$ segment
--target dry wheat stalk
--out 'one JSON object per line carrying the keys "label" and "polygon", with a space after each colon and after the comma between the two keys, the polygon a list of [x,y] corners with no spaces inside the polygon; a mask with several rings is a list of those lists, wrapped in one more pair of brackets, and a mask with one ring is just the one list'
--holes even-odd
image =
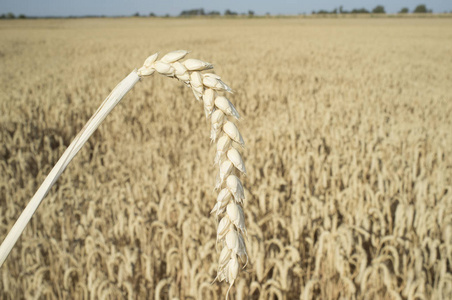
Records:
{"label": "dry wheat stalk", "polygon": [[156,71],[163,75],[183,81],[187,86],[191,88],[197,100],[204,102],[204,110],[207,118],[211,120],[211,141],[217,141],[217,147],[215,162],[219,167],[215,188],[220,190],[216,203],[212,211],[217,216],[224,215],[219,223],[217,233],[217,241],[223,245],[219,260],[218,274],[215,280],[224,281],[231,283],[225,298],[228,298],[229,291],[238,275],[239,267],[238,257],[246,265],[248,259],[243,236],[247,234],[244,222],[244,215],[241,204],[245,198],[242,183],[236,175],[246,172],[242,157],[233,144],[244,146],[244,141],[236,125],[228,120],[228,116],[239,120],[240,115],[230,101],[219,93],[232,91],[217,74],[201,72],[213,68],[211,64],[195,59],[188,59],[181,61],[189,52],[184,50],[179,50],[168,53],[157,61],[158,53],[147,58],[143,66],[137,71],[132,71],[122,82],[117,85],[69,146],[45,180],[12,228],[0,247],[0,266],[1,266],[43,199],[55,182],[88,139],[106,117],[132,87],[143,77],[152,75]]}
{"label": "dry wheat stalk", "polygon": [[217,242],[223,246],[219,259],[218,273],[215,280],[224,281],[230,284],[226,297],[227,299],[231,287],[238,276],[239,266],[238,258],[246,266],[248,259],[244,239],[246,232],[244,221],[244,215],[241,205],[245,198],[242,183],[237,176],[241,173],[246,174],[245,166],[240,153],[233,145],[234,144],[244,147],[244,141],[238,129],[234,123],[228,120],[228,116],[238,120],[240,116],[236,109],[230,101],[219,93],[232,92],[230,88],[224,83],[218,75],[211,73],[202,73],[202,71],[213,69],[211,64],[195,59],[189,59],[181,61],[189,52],[184,50],[179,50],[168,53],[157,61],[158,54],[151,55],[145,62],[143,67],[137,71],[140,76],[150,76],[156,71],[161,74],[182,81],[191,88],[197,100],[203,102],[206,116],[211,122],[211,138],[213,142],[217,142],[217,148],[215,162],[219,167],[219,172],[216,180],[215,189],[220,191],[215,205],[212,211],[217,217],[222,216],[217,229]]}
{"label": "dry wheat stalk", "polygon": [[0,267],[1,267],[31,218],[42,201],[56,181],[66,168],[71,161],[94,132],[105,118],[127,93],[141,78],[134,69],[123,81],[117,85],[106,99],[102,103],[98,109],[70,144],[37,191],[28,204],[0,246]]}

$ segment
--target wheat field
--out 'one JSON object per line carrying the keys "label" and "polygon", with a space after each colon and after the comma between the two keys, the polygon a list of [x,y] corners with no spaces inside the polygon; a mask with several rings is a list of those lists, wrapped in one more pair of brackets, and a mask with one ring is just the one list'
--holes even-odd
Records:
{"label": "wheat field", "polygon": [[[186,48],[197,58],[213,63],[216,71],[236,92],[230,98],[243,118],[238,124],[247,144],[243,154],[247,169],[244,209],[248,235],[246,243],[251,263],[241,272],[229,295],[234,299],[452,299],[452,99],[452,19],[299,19],[126,19],[14,20],[0,22],[0,241],[4,237],[62,153],[113,87],[152,53]],[[83,148],[42,203],[0,271],[0,299],[224,299],[228,284],[213,283],[217,269],[216,222],[210,211],[215,203],[215,150],[209,139],[210,129],[201,106],[183,84],[155,74],[136,85]]]}

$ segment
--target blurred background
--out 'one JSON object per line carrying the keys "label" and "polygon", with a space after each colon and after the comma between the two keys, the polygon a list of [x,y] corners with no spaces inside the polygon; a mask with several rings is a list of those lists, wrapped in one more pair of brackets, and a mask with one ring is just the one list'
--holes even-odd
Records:
{"label": "blurred background", "polygon": [[[0,6],[0,241],[5,236],[62,153],[117,83],[153,53],[184,49],[191,51],[189,56],[213,63],[216,72],[235,92],[228,97],[244,118],[237,124],[247,145],[242,153],[248,173],[242,179],[247,197],[243,207],[248,234],[246,241],[250,262],[240,273],[229,296],[238,299],[452,299],[452,92],[452,4],[444,0],[416,4],[411,1],[321,1],[306,3],[291,1],[183,1],[1,1]],[[182,83],[156,74],[136,85],[93,135],[48,194],[0,270],[0,299],[225,299],[227,283],[211,283],[217,274],[216,219],[210,212],[216,202],[214,148],[209,139],[210,129],[201,105]]]}

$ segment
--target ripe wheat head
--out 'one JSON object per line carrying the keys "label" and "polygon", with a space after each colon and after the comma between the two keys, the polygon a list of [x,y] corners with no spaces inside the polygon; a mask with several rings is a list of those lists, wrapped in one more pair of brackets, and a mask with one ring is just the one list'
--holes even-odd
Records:
{"label": "ripe wheat head", "polygon": [[237,127],[231,120],[239,120],[240,116],[233,104],[223,95],[227,92],[232,93],[231,88],[223,82],[219,76],[213,73],[203,71],[210,70],[214,67],[209,63],[196,59],[190,59],[182,60],[189,52],[184,50],[176,50],[165,55],[158,61],[158,53],[154,54],[147,58],[143,66],[138,71],[139,76],[149,76],[156,72],[180,80],[191,88],[196,99],[204,104],[205,115],[211,122],[211,141],[217,143],[216,155],[214,160],[219,169],[216,180],[215,189],[219,191],[216,203],[211,213],[221,218],[217,230],[217,241],[222,247],[219,259],[216,280],[225,281],[230,284],[226,297],[227,299],[229,291],[238,275],[239,269],[239,258],[246,267],[248,260],[244,238],[246,231],[244,220],[244,213],[241,205],[245,197],[242,183],[238,176],[247,172],[241,155],[235,146],[244,147],[244,141]]}

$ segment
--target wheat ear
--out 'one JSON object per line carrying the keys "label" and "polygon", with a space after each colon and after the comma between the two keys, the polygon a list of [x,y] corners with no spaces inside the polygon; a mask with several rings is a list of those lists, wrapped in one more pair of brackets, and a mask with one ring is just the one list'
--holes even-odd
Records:
{"label": "wheat ear", "polygon": [[215,163],[220,168],[216,180],[215,189],[220,190],[214,207],[211,212],[218,217],[222,216],[217,228],[217,243],[221,243],[222,249],[219,258],[217,276],[214,280],[225,281],[230,284],[226,296],[226,300],[230,290],[238,275],[239,269],[239,258],[245,267],[248,261],[244,238],[246,231],[244,220],[244,214],[241,205],[245,199],[243,187],[238,175],[246,173],[245,165],[239,151],[233,145],[244,147],[244,141],[236,125],[227,118],[239,120],[240,116],[233,104],[221,93],[232,92],[231,88],[223,82],[218,75],[204,71],[213,69],[212,64],[196,59],[188,59],[181,61],[189,52],[184,50],[179,50],[168,53],[158,60],[158,54],[151,55],[145,62],[143,67],[137,71],[140,76],[150,76],[156,71],[160,74],[180,80],[192,89],[196,99],[203,102],[206,118],[211,120],[211,140],[217,143],[216,148]]}

